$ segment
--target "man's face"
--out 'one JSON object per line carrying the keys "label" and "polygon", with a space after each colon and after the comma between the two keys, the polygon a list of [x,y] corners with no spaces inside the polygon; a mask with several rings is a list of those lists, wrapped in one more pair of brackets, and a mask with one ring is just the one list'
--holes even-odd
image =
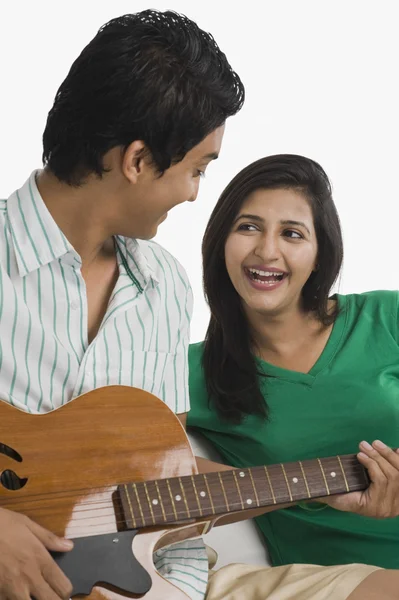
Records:
{"label": "man's face", "polygon": [[156,235],[158,227],[166,218],[169,210],[186,201],[193,202],[196,198],[198,193],[200,180],[210,162],[218,157],[220,150],[224,133],[224,125],[211,133],[201,142],[186,154],[183,160],[167,169],[161,177],[150,163],[146,162],[134,184],[130,184],[123,200],[123,221],[121,225],[123,231],[119,231],[120,234],[141,239],[151,239]]}

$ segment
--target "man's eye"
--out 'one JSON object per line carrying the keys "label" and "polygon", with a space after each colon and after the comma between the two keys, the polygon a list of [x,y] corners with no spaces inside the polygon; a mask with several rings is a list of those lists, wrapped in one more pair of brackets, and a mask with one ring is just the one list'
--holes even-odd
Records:
{"label": "man's eye", "polygon": [[205,172],[203,171],[197,170],[196,174],[193,176],[198,177],[205,178]]}

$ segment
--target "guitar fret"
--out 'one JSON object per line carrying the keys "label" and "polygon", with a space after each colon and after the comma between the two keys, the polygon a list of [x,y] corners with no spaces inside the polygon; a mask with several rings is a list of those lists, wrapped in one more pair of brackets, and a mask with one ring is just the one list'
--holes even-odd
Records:
{"label": "guitar fret", "polygon": [[324,481],[328,496],[329,494],[330,496],[330,491],[325,474],[322,464],[319,458],[317,458],[318,463],[320,467],[320,468]]}
{"label": "guitar fret", "polygon": [[191,476],[191,479],[195,495],[199,511],[201,517],[203,514],[203,513],[199,499],[195,483],[194,478],[195,477]]}
{"label": "guitar fret", "polygon": [[154,525],[163,523],[164,521],[163,517],[161,503],[160,505],[159,495],[156,488],[154,480],[150,480],[145,482],[145,486],[148,492],[148,500],[150,504],[151,517],[153,514],[154,521]]}
{"label": "guitar fret", "polygon": [[205,482],[208,493],[208,494],[212,509],[213,512],[215,512],[215,509],[212,496],[210,490],[208,483],[208,481],[205,473],[203,473],[203,478]]}
{"label": "guitar fret", "polygon": [[282,469],[282,470],[285,480],[287,486],[290,499],[291,503],[293,500],[292,494],[291,490],[287,476],[284,465],[281,463],[280,465]]}
{"label": "guitar fret", "polygon": [[230,511],[229,503],[228,502],[226,493],[225,489],[221,475],[220,471],[218,474],[218,476],[222,490],[225,501],[225,506],[227,507],[227,511]]}
{"label": "guitar fret", "polygon": [[188,517],[192,516],[190,514],[190,513],[185,492],[182,482],[181,477],[179,477],[179,481],[182,494],[183,499],[185,504]]}
{"label": "guitar fret", "polygon": [[129,510],[130,512],[133,524],[133,527],[136,528],[137,526],[135,517],[133,512],[133,508],[131,503],[130,496],[127,485],[125,483],[124,485],[125,492],[128,502]]}
{"label": "guitar fret", "polygon": [[155,519],[152,506],[149,495],[147,487],[146,482],[143,482],[143,484],[147,499],[151,515],[153,522],[154,525],[155,523]]}
{"label": "guitar fret", "polygon": [[234,480],[236,484],[237,489],[239,496],[242,508],[244,510],[245,508],[241,492],[239,484],[237,478],[235,470],[232,471]]}
{"label": "guitar fret", "polygon": [[166,479],[167,486],[169,493],[173,510],[176,521],[177,519],[178,521],[178,517],[175,504],[174,501],[173,496],[170,485],[169,480],[170,479]]}
{"label": "guitar fret", "polygon": [[199,517],[207,517],[248,509],[247,505],[262,506],[276,505],[329,495],[365,489],[369,483],[366,471],[356,459],[355,454],[276,464],[243,469],[236,469],[205,474],[174,476],[168,478],[118,485],[120,501],[127,527],[135,529],[159,524],[180,522]]}
{"label": "guitar fret", "polygon": [[155,484],[157,491],[161,507],[163,517],[166,523],[167,520],[163,502],[161,494],[159,488],[158,483],[155,479]]}
{"label": "guitar fret", "polygon": [[135,484],[133,483],[132,482],[131,486],[135,493],[137,501],[139,508],[140,513],[143,525],[145,525],[145,520],[141,504],[137,489]]}
{"label": "guitar fret", "polygon": [[252,473],[251,468],[248,468],[248,470],[253,488],[256,501],[256,502],[258,506],[260,505],[258,496],[255,484]]}
{"label": "guitar fret", "polygon": [[366,468],[362,467],[362,474],[365,481],[367,488],[370,484],[370,480],[367,474]]}
{"label": "guitar fret", "polygon": [[276,501],[276,500],[272,484],[271,483],[271,482],[267,466],[264,466],[264,468],[267,478],[271,492],[274,504],[278,503]]}
{"label": "guitar fret", "polygon": [[341,463],[341,459],[338,455],[337,457],[338,461],[342,472],[346,488],[347,492],[351,491],[349,489],[349,488],[345,472],[343,468],[342,461]]}
{"label": "guitar fret", "polygon": [[209,494],[208,487],[206,486],[206,482],[202,473],[194,478],[197,480],[198,493],[200,504],[204,515],[209,515],[213,511],[212,504],[212,498]]}
{"label": "guitar fret", "polygon": [[301,461],[298,461],[300,466],[301,470],[304,480],[307,492],[309,498],[311,498],[311,496],[308,484],[306,475]]}

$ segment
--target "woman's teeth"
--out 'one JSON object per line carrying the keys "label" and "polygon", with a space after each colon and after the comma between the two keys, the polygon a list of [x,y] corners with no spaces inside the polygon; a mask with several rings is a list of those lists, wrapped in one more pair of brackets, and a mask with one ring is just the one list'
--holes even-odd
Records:
{"label": "woman's teeth", "polygon": [[272,271],[265,271],[252,268],[248,268],[248,272],[250,273],[252,279],[260,283],[274,283],[283,279],[285,273],[280,273]]}

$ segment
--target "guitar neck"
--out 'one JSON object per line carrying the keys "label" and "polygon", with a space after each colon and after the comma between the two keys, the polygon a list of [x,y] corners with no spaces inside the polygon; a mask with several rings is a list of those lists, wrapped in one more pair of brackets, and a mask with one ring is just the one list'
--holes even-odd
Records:
{"label": "guitar neck", "polygon": [[118,487],[126,524],[130,530],[149,526],[171,524],[198,518],[205,518],[259,507],[278,506],[341,493],[363,490],[368,487],[369,481],[366,470],[358,461],[355,454],[325,458],[217,472],[134,483],[124,484]]}

